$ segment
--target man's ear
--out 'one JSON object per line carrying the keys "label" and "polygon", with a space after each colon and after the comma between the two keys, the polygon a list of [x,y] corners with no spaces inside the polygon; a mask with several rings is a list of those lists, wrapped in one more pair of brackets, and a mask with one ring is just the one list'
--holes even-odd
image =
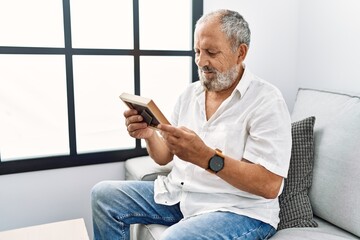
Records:
{"label": "man's ear", "polygon": [[238,63],[242,63],[245,59],[248,51],[248,47],[247,45],[243,43],[244,44],[240,44],[239,48],[238,46],[238,52],[237,50],[238,56]]}

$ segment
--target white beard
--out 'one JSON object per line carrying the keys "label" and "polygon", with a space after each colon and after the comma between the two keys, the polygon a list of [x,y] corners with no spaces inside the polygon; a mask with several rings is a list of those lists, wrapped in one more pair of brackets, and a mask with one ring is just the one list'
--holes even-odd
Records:
{"label": "white beard", "polygon": [[[221,91],[227,89],[235,82],[239,72],[237,69],[237,66],[235,66],[226,72],[222,73],[221,73],[215,69],[214,68],[205,66],[206,67],[200,68],[198,69],[198,73],[201,83],[205,89],[205,90],[210,91],[216,91],[214,92]],[[203,71],[210,71],[214,73],[215,73],[215,77],[213,77],[210,79],[208,79],[204,76]]]}

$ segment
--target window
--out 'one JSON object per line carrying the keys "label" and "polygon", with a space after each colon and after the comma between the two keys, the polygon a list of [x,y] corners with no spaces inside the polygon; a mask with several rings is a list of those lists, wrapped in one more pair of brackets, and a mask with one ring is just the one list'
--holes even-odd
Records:
{"label": "window", "polygon": [[127,134],[122,114],[126,107],[117,97],[123,92],[129,92],[153,98],[169,118],[176,99],[176,94],[171,94],[173,89],[179,92],[191,82],[197,80],[197,75],[192,48],[194,23],[202,14],[203,2],[199,0],[113,0],[99,1],[77,0],[13,0],[0,3],[0,174],[4,174],[121,161],[136,156],[147,155],[143,141],[131,139]]}

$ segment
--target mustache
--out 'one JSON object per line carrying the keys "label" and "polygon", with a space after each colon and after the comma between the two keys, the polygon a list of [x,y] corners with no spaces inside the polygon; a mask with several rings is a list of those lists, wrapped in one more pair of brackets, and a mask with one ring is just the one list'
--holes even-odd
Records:
{"label": "mustache", "polygon": [[216,72],[216,69],[212,67],[208,66],[204,66],[204,67],[197,68],[203,72]]}

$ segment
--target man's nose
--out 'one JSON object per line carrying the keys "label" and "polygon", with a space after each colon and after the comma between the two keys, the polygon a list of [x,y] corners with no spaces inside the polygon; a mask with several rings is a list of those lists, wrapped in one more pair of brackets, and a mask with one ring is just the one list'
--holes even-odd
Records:
{"label": "man's nose", "polygon": [[199,52],[195,58],[195,61],[198,67],[203,68],[201,67],[207,66],[209,65],[209,61],[208,57],[204,54],[200,53]]}

